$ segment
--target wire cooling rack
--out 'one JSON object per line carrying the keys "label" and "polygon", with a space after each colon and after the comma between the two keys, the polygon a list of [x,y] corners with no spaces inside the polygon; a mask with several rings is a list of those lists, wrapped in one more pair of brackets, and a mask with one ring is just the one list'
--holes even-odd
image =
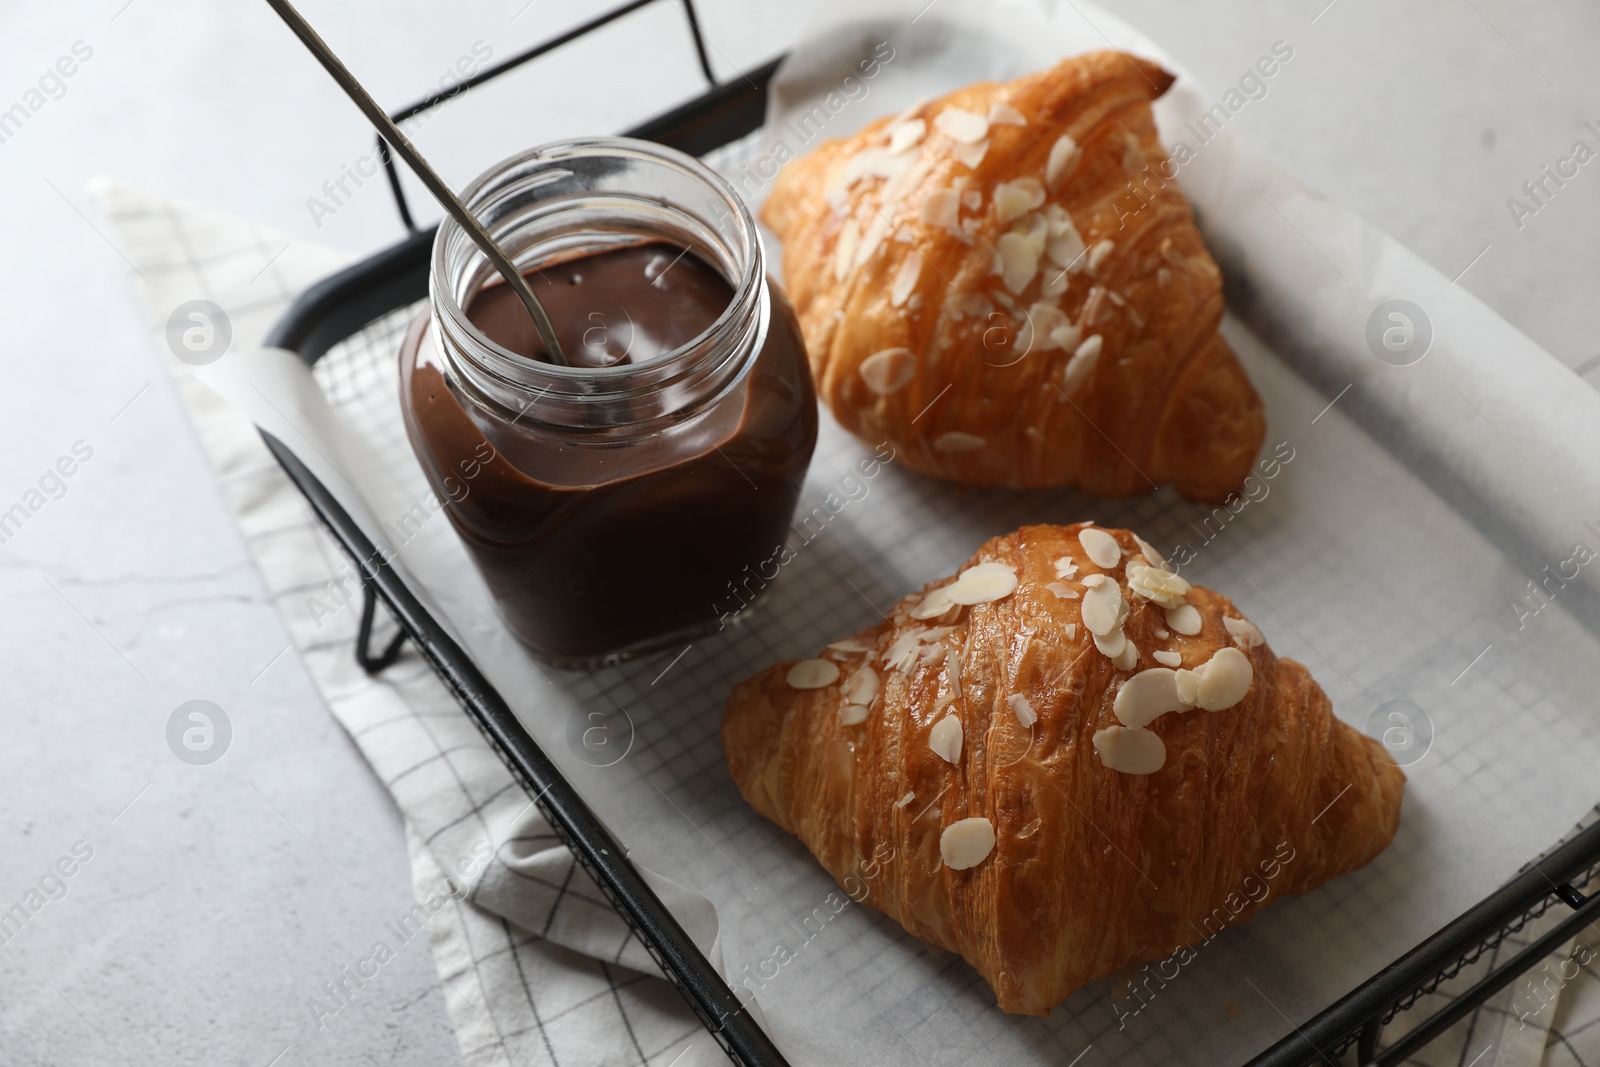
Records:
{"label": "wire cooling rack", "polygon": [[[268,448],[358,568],[365,591],[356,658],[369,673],[385,669],[409,639],[477,724],[490,744],[733,1061],[751,1067],[780,1067],[785,1059],[629,861],[622,847],[530,735],[473,661],[382,558],[377,548],[323,484],[276,438],[262,430]],[[1411,1057],[1600,916],[1600,892],[1584,892],[1600,872],[1600,819],[1590,818],[1559,846],[1527,866],[1507,883],[1251,1060],[1248,1067],[1287,1067],[1339,1061],[1353,1050],[1359,1063],[1392,1066]],[[400,333],[427,291],[428,260],[435,230],[418,230],[386,144],[378,144],[407,238],[304,292],[266,338],[267,345],[295,351],[310,365],[337,410],[340,396],[387,380],[377,354],[397,347]],[[698,65],[710,88],[684,105],[627,131],[626,135],[659,141],[731,170],[755,145],[777,59],[718,85],[691,0],[681,0]],[[433,94],[393,113],[398,121],[421,113],[655,2],[634,0],[478,73],[448,93]],[[381,600],[399,629],[381,650],[372,648],[377,607]],[[1385,1026],[1404,1032],[1380,1049]]]}

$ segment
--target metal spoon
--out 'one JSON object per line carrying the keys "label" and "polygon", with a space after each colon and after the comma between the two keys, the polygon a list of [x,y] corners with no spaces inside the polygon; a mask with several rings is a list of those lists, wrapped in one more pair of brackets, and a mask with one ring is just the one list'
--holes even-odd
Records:
{"label": "metal spoon", "polygon": [[482,225],[432,169],[400,129],[376,103],[316,32],[287,0],[266,1],[312,53],[397,153],[408,165],[440,204],[468,234],[520,299],[530,315],[551,362],[564,366],[570,365],[561,348],[550,320],[522,274],[500,248]]}

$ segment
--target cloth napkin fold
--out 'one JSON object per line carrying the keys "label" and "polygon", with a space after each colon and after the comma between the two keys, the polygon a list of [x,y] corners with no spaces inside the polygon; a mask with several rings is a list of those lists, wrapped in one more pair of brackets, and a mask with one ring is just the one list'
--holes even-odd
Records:
{"label": "cloth napkin fold", "polygon": [[[346,255],[210,210],[96,178],[88,189],[114,230],[118,247],[137,271],[134,281],[169,372],[293,644],[331,710],[392,794],[405,820],[416,908],[388,925],[390,950],[426,929],[464,1061],[475,1067],[716,1064],[728,1062],[631,931],[564,846],[433,672],[410,650],[378,677],[368,677],[353,657],[362,601],[357,573],[271,457],[250,421],[196,380],[196,367],[174,356],[167,321],[180,306],[203,299],[222,309],[231,331],[230,352],[253,349],[301,290],[349,263]],[[714,910],[706,899],[647,872],[658,892],[714,963],[719,959]],[[318,378],[336,399],[341,371],[374,346],[393,358],[404,317],[391,316],[325,357]],[[319,1000],[330,1014],[341,1006],[331,993]]]}

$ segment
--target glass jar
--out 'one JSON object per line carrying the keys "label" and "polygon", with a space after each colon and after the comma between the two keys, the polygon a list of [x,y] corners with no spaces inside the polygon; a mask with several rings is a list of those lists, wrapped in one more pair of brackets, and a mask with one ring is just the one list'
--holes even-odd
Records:
{"label": "glass jar", "polygon": [[[465,231],[446,218],[432,248],[429,309],[410,329],[400,351],[401,405],[409,438],[432,487],[491,590],[512,633],[534,653],[563,667],[594,667],[691,639],[737,620],[775,572],[816,437],[817,407],[799,327],[788,301],[770,279],[754,220],[731,186],[691,156],[630,138],[595,138],[548,144],[500,163],[464,190],[463,199],[539,292],[573,365],[562,366],[506,346],[505,321],[487,334],[474,319],[492,299],[511,296]],[[697,278],[700,303],[725,284],[726,308],[706,304],[709,325],[691,337],[662,325],[663,343],[642,358],[608,351],[604,314],[578,315],[566,281],[604,297],[606,269],[643,248],[651,265],[627,283],[657,287]],[[623,287],[607,298],[634,337],[649,341],[656,321],[691,298]],[[668,252],[694,257],[687,268],[662,265]],[[534,336],[525,310],[514,304],[528,338]]]}

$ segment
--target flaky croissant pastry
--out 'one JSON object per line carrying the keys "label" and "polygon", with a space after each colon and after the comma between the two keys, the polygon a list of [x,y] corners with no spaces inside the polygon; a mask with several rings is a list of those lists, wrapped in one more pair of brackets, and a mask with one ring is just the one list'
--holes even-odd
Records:
{"label": "flaky croissant pastry", "polygon": [[828,647],[819,658],[776,665],[736,687],[726,706],[721,732],[732,777],[752,807],[801,839],[841,885],[870,873],[865,899],[923,939],[960,954],[986,978],[1006,1012],[1041,1015],[1080,986],[1131,964],[1188,950],[1282,894],[1304,892],[1369,862],[1387,846],[1398,825],[1404,776],[1378,743],[1333,717],[1328,698],[1300,663],[1277,657],[1228,599],[1171,574],[1133,533],[1082,525],[1027,527],[984,544],[961,573],[902,599],[884,623]]}
{"label": "flaky croissant pastry", "polygon": [[1004,84],[979,83],[820,147],[783,167],[760,215],[782,241],[786,287],[799,314],[820,395],[846,428],[870,441],[889,440],[914,469],[965,484],[1022,488],[1074,486],[1103,497],[1132,495],[1169,482],[1189,498],[1219,502],[1242,486],[1265,433],[1262,405],[1233,352],[1217,332],[1224,308],[1220,272],[1206,250],[1157,134],[1149,105],[1174,79],[1153,62],[1101,51]]}

